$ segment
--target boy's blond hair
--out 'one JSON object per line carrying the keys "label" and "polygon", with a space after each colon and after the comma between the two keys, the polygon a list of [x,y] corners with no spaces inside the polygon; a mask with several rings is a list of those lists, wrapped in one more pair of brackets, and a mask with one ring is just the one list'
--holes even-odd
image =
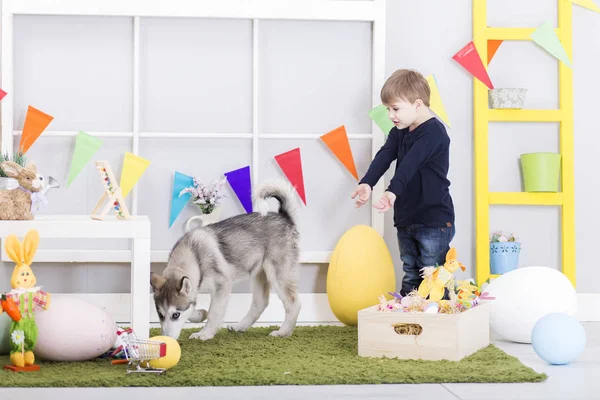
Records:
{"label": "boy's blond hair", "polygon": [[387,80],[383,86],[381,92],[381,99],[384,104],[388,105],[400,99],[413,103],[420,98],[426,106],[430,108],[430,88],[426,79],[418,71],[405,69],[399,69],[394,72]]}

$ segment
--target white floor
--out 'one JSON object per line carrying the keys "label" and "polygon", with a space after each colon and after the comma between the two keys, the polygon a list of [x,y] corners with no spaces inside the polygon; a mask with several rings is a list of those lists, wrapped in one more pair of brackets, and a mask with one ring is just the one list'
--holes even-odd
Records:
{"label": "white floor", "polygon": [[428,399],[443,400],[470,399],[485,400],[489,399],[550,400],[557,399],[564,400],[573,399],[579,400],[600,399],[600,323],[586,323],[585,326],[588,337],[586,350],[579,359],[567,366],[549,366],[538,358],[530,345],[524,345],[494,340],[495,344],[511,355],[517,356],[524,364],[539,372],[544,372],[550,376],[545,382],[532,384],[457,384],[342,386],[299,386],[241,387],[147,388],[77,389],[0,389],[0,400],[18,400],[31,398],[68,400],[72,399],[101,400],[132,399],[141,398],[145,400],[196,399],[242,399],[247,400],[268,398],[273,399],[364,399]]}

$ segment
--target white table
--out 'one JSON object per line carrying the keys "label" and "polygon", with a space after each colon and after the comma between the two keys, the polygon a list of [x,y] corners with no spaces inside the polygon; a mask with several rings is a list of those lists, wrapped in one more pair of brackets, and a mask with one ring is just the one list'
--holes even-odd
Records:
{"label": "white table", "polygon": [[[112,216],[107,216],[104,221],[93,220],[90,216],[36,216],[36,220],[28,221],[0,221],[0,239],[14,233],[22,241],[28,230],[35,229],[39,232],[41,242],[46,238],[111,239],[132,239],[131,276],[131,325],[139,339],[145,339],[149,338],[150,318],[150,277],[151,227],[150,220],[145,216],[131,216],[131,220],[119,220]],[[2,251],[4,257],[4,244],[2,242]]]}

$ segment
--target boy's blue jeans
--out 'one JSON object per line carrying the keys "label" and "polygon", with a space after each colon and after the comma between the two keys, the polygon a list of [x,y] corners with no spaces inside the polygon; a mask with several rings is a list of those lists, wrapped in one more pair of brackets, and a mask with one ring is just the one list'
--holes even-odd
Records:
{"label": "boy's blue jeans", "polygon": [[417,289],[422,281],[421,273],[421,269],[428,266],[443,265],[445,262],[446,253],[451,249],[449,245],[455,234],[455,227],[453,223],[451,227],[430,227],[423,225],[413,225],[398,227],[397,232],[399,249],[405,275],[402,281],[402,287],[400,294],[404,296],[411,292],[413,289]]}

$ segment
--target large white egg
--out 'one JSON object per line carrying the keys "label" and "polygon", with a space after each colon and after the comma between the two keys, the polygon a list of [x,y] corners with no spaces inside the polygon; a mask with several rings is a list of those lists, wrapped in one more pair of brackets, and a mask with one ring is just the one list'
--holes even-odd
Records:
{"label": "large white egg", "polygon": [[531,333],[536,322],[545,315],[552,313],[564,313],[576,317],[577,307],[577,298],[576,291],[569,279],[561,272],[553,268],[533,266],[531,267],[522,267],[508,272],[493,280],[483,290],[496,299],[488,301],[491,305],[490,324],[491,330],[505,340],[522,343],[531,343]]}
{"label": "large white egg", "polygon": [[117,339],[117,326],[110,316],[97,306],[82,300],[74,296],[52,296],[48,311],[37,307],[35,316],[38,329],[38,338],[34,353],[37,357],[53,361],[81,361],[93,359],[103,354],[111,348]]}

